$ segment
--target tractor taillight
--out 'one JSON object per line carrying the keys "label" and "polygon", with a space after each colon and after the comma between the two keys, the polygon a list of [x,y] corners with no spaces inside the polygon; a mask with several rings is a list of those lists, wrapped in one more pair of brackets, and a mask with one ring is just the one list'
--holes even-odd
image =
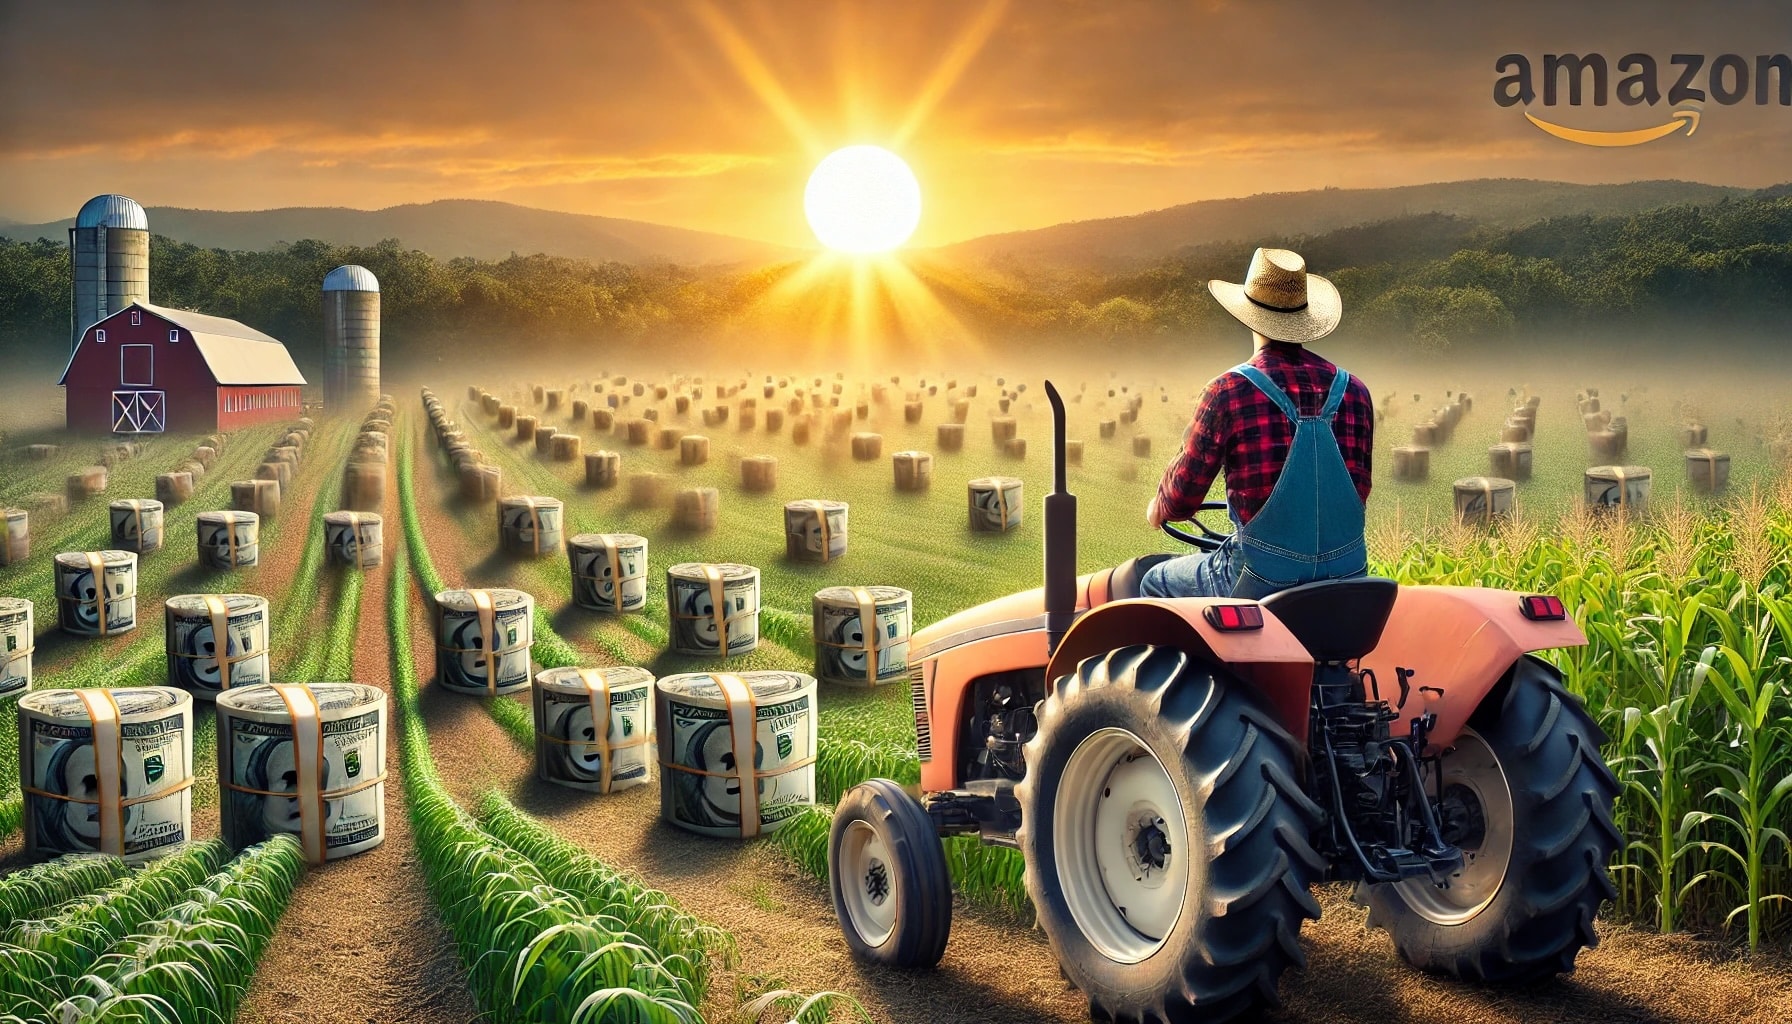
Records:
{"label": "tractor taillight", "polygon": [[1559,598],[1547,595],[1531,595],[1521,598],[1521,611],[1527,619],[1535,621],[1548,620],[1562,620],[1566,617],[1564,605]]}
{"label": "tractor taillight", "polygon": [[1213,627],[1221,631],[1243,631],[1262,629],[1263,619],[1260,606],[1253,604],[1220,604],[1210,606],[1205,609],[1204,616]]}

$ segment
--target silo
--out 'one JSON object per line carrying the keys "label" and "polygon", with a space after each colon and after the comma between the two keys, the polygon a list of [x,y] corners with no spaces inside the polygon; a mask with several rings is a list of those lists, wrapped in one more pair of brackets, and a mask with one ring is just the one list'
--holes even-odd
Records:
{"label": "silo", "polygon": [[80,210],[70,234],[73,284],[71,350],[87,327],[137,301],[149,301],[149,233],[146,213],[138,203],[125,196],[110,194],[93,197]]}
{"label": "silo", "polygon": [[378,281],[373,273],[358,265],[344,265],[328,273],[323,282],[324,315],[326,336],[324,401],[326,410],[358,412],[376,402],[380,394],[380,298]]}

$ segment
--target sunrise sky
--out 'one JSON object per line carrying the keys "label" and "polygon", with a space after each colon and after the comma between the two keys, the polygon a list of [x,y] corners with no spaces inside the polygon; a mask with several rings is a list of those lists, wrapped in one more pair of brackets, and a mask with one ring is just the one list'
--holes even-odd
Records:
{"label": "sunrise sky", "polygon": [[[542,2],[515,0],[92,3],[87,0],[0,0],[0,217],[29,222],[69,217],[88,195],[117,190],[148,204],[236,210],[319,204],[368,208],[446,198],[477,198],[658,222],[801,246],[815,245],[802,216],[803,183],[817,160],[840,145],[875,142],[903,154],[921,180],[924,207],[915,245],[1265,191],[1393,185],[1481,177],[1533,177],[1586,182],[1676,178],[1755,187],[1792,179],[1792,108],[1706,102],[1699,131],[1628,149],[1593,149],[1550,138],[1491,100],[1495,58],[1506,52],[1651,52],[1755,55],[1792,49],[1792,12],[1774,2],[1554,4],[1457,2],[982,2]],[[1661,107],[1585,109],[1577,125],[1643,128],[1668,119]]]}

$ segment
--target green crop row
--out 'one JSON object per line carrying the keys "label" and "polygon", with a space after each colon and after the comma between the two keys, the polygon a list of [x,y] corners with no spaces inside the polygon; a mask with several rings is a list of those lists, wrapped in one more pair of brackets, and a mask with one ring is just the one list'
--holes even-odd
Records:
{"label": "green crop row", "polygon": [[16,871],[0,879],[0,934],[4,934],[20,921],[44,915],[66,902],[101,889],[121,880],[129,872],[122,858],[99,854],[70,854]]}
{"label": "green crop row", "polygon": [[170,908],[166,914],[117,942],[75,982],[72,993],[52,1010],[52,1018],[63,1024],[229,1024],[305,868],[302,850],[294,837],[281,834],[245,850],[226,867],[189,890],[184,901]]}

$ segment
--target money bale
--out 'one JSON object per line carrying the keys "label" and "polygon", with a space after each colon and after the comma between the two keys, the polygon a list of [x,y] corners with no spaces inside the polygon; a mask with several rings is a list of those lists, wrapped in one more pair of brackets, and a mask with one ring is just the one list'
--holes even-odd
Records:
{"label": "money bale", "polygon": [[254,513],[232,510],[201,513],[197,518],[196,540],[198,561],[201,567],[216,570],[227,570],[258,565],[260,517]]}
{"label": "money bale", "polygon": [[1533,446],[1529,443],[1513,443],[1494,444],[1489,450],[1489,459],[1492,476],[1505,478],[1517,481],[1529,480],[1532,476],[1533,464]]}
{"label": "money bale", "polygon": [[546,400],[545,406],[547,411],[554,411],[560,408],[565,398],[565,393],[564,389],[548,389],[545,394]]}
{"label": "money bale", "polygon": [[1429,479],[1430,451],[1429,447],[1414,445],[1394,447],[1394,476],[1398,481],[1421,482]]}
{"label": "money bale", "polygon": [[851,686],[870,687],[903,680],[908,676],[908,650],[912,624],[912,593],[893,586],[850,587],[838,586],[821,589],[812,598],[812,624],[816,655],[816,676],[819,681]]}
{"label": "money bale", "polygon": [[516,416],[515,421],[515,437],[518,442],[529,442],[533,440],[537,426],[537,419],[533,416]]}
{"label": "money bale", "polygon": [[513,495],[498,500],[498,534],[500,549],[511,556],[531,558],[561,550],[563,538],[564,504],[560,499],[547,496]]}
{"label": "money bale", "polygon": [[893,455],[894,484],[898,491],[920,491],[930,488],[933,472],[933,460],[929,453],[911,450],[898,452]]}
{"label": "money bale", "polygon": [[663,771],[661,790],[662,816],[670,823],[700,835],[746,839],[776,832],[783,824],[815,803],[815,754],[817,734],[816,680],[808,675],[785,671],[755,671],[738,673],[694,673],[669,676],[655,683],[658,755]]}
{"label": "money bale", "polygon": [[681,436],[678,442],[681,465],[690,466],[700,465],[708,462],[710,445],[708,437],[695,434]]}
{"label": "money bale", "polygon": [[280,505],[280,486],[275,480],[246,480],[231,482],[232,508],[237,511],[253,513],[264,519],[272,519],[277,516]]}
{"label": "money bale", "polygon": [[1456,480],[1453,485],[1455,510],[1458,520],[1466,525],[1491,525],[1497,518],[1511,514],[1515,493],[1515,482],[1509,479],[1490,477],[1471,477]]}
{"label": "money bale", "polygon": [[65,492],[71,506],[106,490],[108,483],[108,470],[102,466],[89,466],[67,477]]}
{"label": "money bale", "polygon": [[30,690],[33,680],[33,657],[35,649],[34,606],[32,602],[23,598],[0,597],[0,699]]}
{"label": "money bale", "polygon": [[1605,512],[1616,511],[1623,514],[1639,516],[1645,512],[1651,489],[1651,471],[1648,467],[1612,465],[1593,467],[1585,470],[1584,485],[1586,502],[1593,510]]}
{"label": "money bale", "polygon": [[269,684],[231,690],[217,697],[217,761],[220,791],[220,834],[230,848],[237,851],[282,833],[296,836],[308,862],[317,865],[377,848],[384,840],[384,770],[389,719],[387,694],[373,686],[343,682],[324,682],[301,685]]}
{"label": "money bale", "polygon": [[792,443],[799,445],[805,445],[810,441],[812,430],[812,418],[804,413],[796,419],[792,425],[791,436]]}
{"label": "money bale", "polygon": [[607,488],[615,486],[619,482],[620,468],[620,455],[616,452],[601,450],[584,455],[585,479],[587,486],[598,488]]}
{"label": "money bale", "polygon": [[379,514],[348,510],[327,513],[324,517],[324,538],[329,563],[356,569],[375,568],[382,564],[383,546],[383,520]]}
{"label": "money bale", "polygon": [[108,549],[99,551],[58,553],[54,559],[54,581],[57,596],[60,628],[71,635],[103,637],[133,630],[137,624],[135,616],[139,557],[134,552]]}
{"label": "money bale", "polygon": [[557,433],[552,437],[551,454],[554,461],[569,462],[577,462],[581,456],[582,439],[579,435]]}
{"label": "money bale", "polygon": [[647,445],[652,439],[653,422],[643,418],[630,419],[626,424],[626,437],[629,444],[635,446]]}
{"label": "money bale", "polygon": [[594,409],[591,413],[591,421],[594,430],[602,433],[613,432],[615,424],[615,417],[613,412],[607,409]]}
{"label": "money bale", "polygon": [[1691,422],[1681,425],[1678,434],[1680,447],[1684,449],[1697,449],[1704,448],[1708,443],[1708,428],[1702,423]]}
{"label": "money bale", "polygon": [[664,427],[654,431],[653,447],[658,450],[672,450],[678,448],[680,439],[683,435],[683,431],[675,427]]}
{"label": "money bale", "polygon": [[501,404],[496,413],[497,419],[496,424],[499,429],[509,430],[515,426],[517,417],[515,407],[507,404]]}
{"label": "money bale", "polygon": [[141,554],[160,550],[164,541],[164,508],[159,501],[147,499],[126,499],[112,502],[109,507],[112,547]]}
{"label": "money bale", "polygon": [[964,424],[955,422],[939,424],[936,429],[936,445],[942,452],[957,452],[962,450],[964,439]]}
{"label": "money bale", "polygon": [[170,687],[45,689],[19,697],[20,775],[27,789],[24,804],[25,851],[36,859],[72,853],[104,853],[136,864],[171,853],[192,837],[191,814],[193,707],[190,695]]}
{"label": "money bale", "polygon": [[758,642],[761,581],[758,568],[734,563],[691,563],[674,564],[667,571],[668,608],[671,620],[670,647],[673,653],[690,656],[720,658],[742,656],[755,650]]}
{"label": "money bale", "polygon": [[41,461],[50,459],[60,450],[60,446],[52,444],[32,444],[25,447],[27,458],[34,461]]}
{"label": "money bale", "polygon": [[767,433],[779,433],[783,428],[786,414],[784,410],[774,409],[767,409],[764,415],[764,425]]}
{"label": "money bale", "polygon": [[882,436],[875,433],[858,432],[851,435],[850,442],[853,459],[859,461],[870,461],[878,459],[881,455],[882,443]]}
{"label": "money bale", "polygon": [[1508,418],[1502,428],[1501,439],[1503,443],[1528,443],[1532,441],[1533,430],[1532,426],[1521,420],[1514,418]]}
{"label": "money bale", "polygon": [[606,794],[651,783],[658,739],[655,732],[654,677],[645,669],[632,666],[586,668],[569,666],[543,670],[536,678],[533,693],[537,775],[543,781],[578,790]]}
{"label": "money bale", "polygon": [[572,578],[572,600],[575,605],[596,611],[615,613],[634,612],[644,610],[647,592],[648,543],[645,538],[634,534],[586,534],[572,536],[567,546]]}
{"label": "money bale", "polygon": [[1080,440],[1065,440],[1066,463],[1070,465],[1081,465],[1083,461],[1084,449],[1084,442]]}
{"label": "money bale", "polygon": [[1003,452],[1006,457],[1018,460],[1024,460],[1027,449],[1027,443],[1025,439],[1019,438],[1009,438],[1003,445]]}
{"label": "money bale", "polygon": [[1626,436],[1612,430],[1599,430],[1587,434],[1591,453],[1595,458],[1612,459],[1622,456],[1626,448]]}
{"label": "money bale", "polygon": [[751,492],[763,492],[772,490],[776,487],[777,471],[777,461],[774,457],[761,455],[743,457],[740,465],[742,489]]}
{"label": "money bale", "polygon": [[1023,481],[1017,477],[993,476],[969,480],[968,487],[969,528],[974,532],[1004,532],[1021,526],[1023,505]]}
{"label": "money bale", "polygon": [[479,463],[461,465],[459,472],[460,495],[465,501],[482,504],[495,501],[502,485],[502,469],[498,466]]}
{"label": "money bale", "polygon": [[1443,433],[1443,427],[1434,420],[1427,420],[1418,424],[1413,428],[1411,445],[1415,447],[1431,448],[1442,443]]}
{"label": "money bale", "polygon": [[787,545],[786,557],[794,561],[826,563],[845,554],[848,546],[849,506],[846,502],[822,499],[799,499],[784,504],[784,520]]}
{"label": "money bale", "polygon": [[22,564],[30,554],[30,515],[28,510],[20,508],[0,508],[0,566]]}
{"label": "money bale", "polygon": [[1611,414],[1606,411],[1583,415],[1583,425],[1589,433],[1604,429],[1610,425],[1612,418]]}
{"label": "money bale", "polygon": [[547,455],[551,454],[553,438],[558,434],[557,428],[543,425],[538,427],[533,438],[535,450],[538,455]]}
{"label": "money bale", "polygon": [[1015,419],[1011,417],[998,417],[991,420],[992,440],[999,450],[1006,441],[1017,436],[1017,424]]}
{"label": "money bale", "polygon": [[282,493],[290,486],[292,469],[291,464],[282,462],[264,462],[257,466],[254,479],[274,482]]}
{"label": "money bale", "polygon": [[1707,448],[1699,448],[1685,452],[1687,479],[1697,492],[1707,494],[1715,494],[1723,491],[1727,486],[1730,470],[1731,455]]}
{"label": "money bale", "polygon": [[171,472],[158,475],[156,479],[155,488],[156,499],[164,504],[165,508],[181,505],[191,498],[193,491],[193,476],[188,472]]}
{"label": "money bale", "polygon": [[904,419],[906,423],[913,424],[921,422],[925,406],[919,401],[910,401],[904,403]]}
{"label": "money bale", "polygon": [[687,488],[679,491],[674,497],[673,510],[673,525],[679,529],[689,531],[706,531],[714,529],[718,521],[719,495],[717,488]]}
{"label": "money bale", "polygon": [[665,474],[654,472],[643,472],[629,475],[629,502],[631,506],[639,508],[657,508],[669,504],[671,491],[671,478]]}
{"label": "money bale", "polygon": [[1098,426],[1098,431],[1100,439],[1109,440],[1116,438],[1117,434],[1117,422],[1112,419],[1104,419],[1099,421]]}
{"label": "money bale", "polygon": [[169,684],[191,693],[198,700],[211,701],[225,689],[268,683],[271,678],[269,601],[251,593],[175,595],[164,604],[166,674]]}
{"label": "money bale", "polygon": [[437,681],[447,690],[468,694],[497,695],[521,690],[530,686],[532,675],[530,652],[533,641],[534,598],[522,590],[499,589],[446,590],[436,595],[435,638],[437,657]]}

